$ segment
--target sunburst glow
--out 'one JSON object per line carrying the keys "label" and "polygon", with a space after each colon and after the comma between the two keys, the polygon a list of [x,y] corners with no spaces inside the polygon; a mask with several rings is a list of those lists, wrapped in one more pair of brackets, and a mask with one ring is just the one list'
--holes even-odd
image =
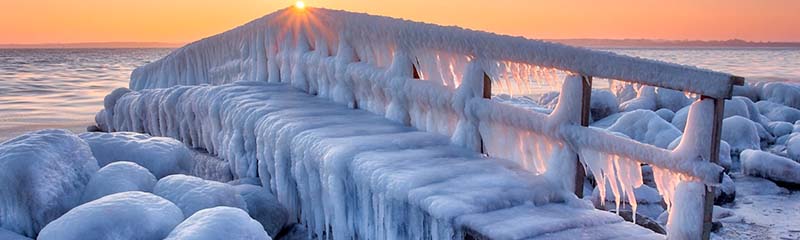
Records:
{"label": "sunburst glow", "polygon": [[304,9],[305,7],[305,3],[302,1],[298,1],[295,3],[295,7],[299,9]]}

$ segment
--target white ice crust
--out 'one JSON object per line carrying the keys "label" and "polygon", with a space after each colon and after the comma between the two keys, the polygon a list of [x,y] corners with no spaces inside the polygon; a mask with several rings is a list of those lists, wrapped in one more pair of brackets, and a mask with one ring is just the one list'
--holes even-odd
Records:
{"label": "white ice crust", "polygon": [[158,178],[173,174],[188,172],[192,168],[193,162],[191,158],[190,152],[183,143],[174,139],[162,137],[154,137],[144,134],[129,132],[116,132],[112,133],[92,132],[80,134],[80,137],[90,145],[93,153],[98,162],[101,167],[113,162],[120,161],[130,161],[146,168]]}
{"label": "white ice crust", "polygon": [[167,240],[227,240],[231,239],[244,240],[271,240],[270,236],[266,233],[261,225],[256,221],[250,218],[246,212],[238,208],[220,206],[198,211],[181,223],[164,239]]}
{"label": "white ice crust", "polygon": [[94,239],[122,240],[133,239],[153,240],[162,239],[168,235],[170,231],[184,219],[180,209],[169,201],[149,193],[130,191],[109,195],[74,208],[42,229],[38,239],[45,240],[71,240]]}
{"label": "white ice crust", "polygon": [[42,130],[22,135],[4,142],[0,143],[0,201],[0,228],[33,238],[46,225],[80,203],[80,197],[90,178],[98,169],[97,161],[93,157],[88,145],[76,135],[66,130]]}

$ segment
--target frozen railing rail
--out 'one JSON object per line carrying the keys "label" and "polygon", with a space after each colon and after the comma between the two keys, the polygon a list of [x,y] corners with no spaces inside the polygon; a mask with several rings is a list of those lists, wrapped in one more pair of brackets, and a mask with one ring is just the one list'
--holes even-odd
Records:
{"label": "frozen railing rail", "polygon": [[[654,166],[657,184],[673,216],[680,216],[673,211],[697,212],[697,202],[675,200],[675,196],[690,200],[705,197],[704,218],[670,219],[669,234],[693,237],[709,237],[712,197],[710,186],[720,183],[722,168],[714,164],[717,160],[724,100],[730,98],[734,85],[743,85],[744,79],[733,75],[685,66],[510,36],[349,12],[313,8],[299,9],[287,8],[227,32],[188,45],[157,61],[135,70],[129,86],[135,90],[183,85],[218,84],[247,80],[289,83],[299,89],[357,108],[361,108],[420,129],[449,136],[457,144],[498,157],[515,161],[536,173],[545,174],[555,183],[580,195],[584,177],[580,162],[591,170],[600,183],[608,180],[619,205],[620,196],[633,197],[633,188],[641,184],[640,164],[645,163]],[[611,79],[681,91],[701,96],[691,107],[685,136],[675,150],[667,150],[644,144],[605,131],[587,127],[593,78]],[[558,104],[551,115],[528,111],[489,100],[493,84],[511,93],[529,93],[537,81],[553,82],[556,70],[566,74]],[[601,195],[605,193],[605,184],[600,184]]]}

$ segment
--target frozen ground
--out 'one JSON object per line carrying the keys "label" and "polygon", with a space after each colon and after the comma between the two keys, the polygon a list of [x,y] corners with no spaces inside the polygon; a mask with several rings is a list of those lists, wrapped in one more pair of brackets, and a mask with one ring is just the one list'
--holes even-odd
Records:
{"label": "frozen ground", "polygon": [[723,205],[724,209],[728,209],[734,214],[720,219],[724,227],[712,237],[716,239],[800,239],[800,202],[800,191],[790,191],[776,185],[770,181],[754,177],[745,176],[735,173],[733,177],[736,184],[737,194],[736,200],[732,203]]}

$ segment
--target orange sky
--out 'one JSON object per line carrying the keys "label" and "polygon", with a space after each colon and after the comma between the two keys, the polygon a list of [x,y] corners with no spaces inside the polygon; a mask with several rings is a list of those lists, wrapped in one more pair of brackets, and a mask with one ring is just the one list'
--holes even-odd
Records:
{"label": "orange sky", "polygon": [[[800,1],[792,0],[536,0],[305,0],[307,5],[391,16],[446,25],[456,25],[464,27],[533,38],[637,38],[723,40],[737,38],[754,41],[800,41]],[[224,31],[266,14],[293,4],[295,1],[273,0],[0,0],[0,43],[49,43],[126,41],[157,42],[188,42]]]}

